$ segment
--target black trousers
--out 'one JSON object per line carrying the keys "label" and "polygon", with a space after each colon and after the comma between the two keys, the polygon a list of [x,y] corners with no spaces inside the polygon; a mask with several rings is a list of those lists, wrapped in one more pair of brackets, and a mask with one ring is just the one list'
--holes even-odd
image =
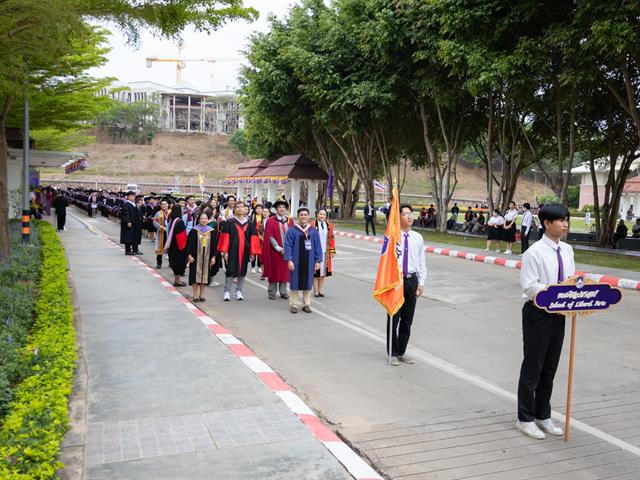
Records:
{"label": "black trousers", "polygon": [[157,254],[156,257],[156,262],[157,266],[161,267],[162,266],[163,256],[162,254]]}
{"label": "black trousers", "polygon": [[530,422],[536,419],[548,419],[551,415],[551,409],[550,400],[553,388],[553,382],[561,354],[565,329],[565,316],[557,314],[550,314],[538,308],[531,302],[525,302],[522,311],[522,318],[524,357],[521,368],[518,386],[518,419],[523,422]]}
{"label": "black trousers", "polygon": [[529,247],[529,236],[531,232],[531,230],[529,230],[529,234],[525,235],[526,229],[526,227],[521,227],[521,253],[524,253]]}
{"label": "black trousers", "polygon": [[369,235],[369,225],[371,225],[373,235],[375,236],[376,234],[375,230],[375,226],[374,222],[373,217],[365,217],[365,227],[366,235]]}
{"label": "black trousers", "polygon": [[[391,356],[401,356],[405,354],[411,331],[412,324],[416,303],[416,292],[418,285],[417,275],[412,276],[404,279],[404,302],[401,308],[393,317],[391,349]],[[387,326],[386,330],[387,340],[387,355],[389,351],[389,326],[390,318],[387,314]]]}
{"label": "black trousers", "polygon": [[139,250],[139,244],[135,244],[125,243],[125,252],[127,253],[134,252],[138,252]]}
{"label": "black trousers", "polygon": [[66,212],[58,214],[57,215],[57,230],[59,231],[63,230],[66,223]]}

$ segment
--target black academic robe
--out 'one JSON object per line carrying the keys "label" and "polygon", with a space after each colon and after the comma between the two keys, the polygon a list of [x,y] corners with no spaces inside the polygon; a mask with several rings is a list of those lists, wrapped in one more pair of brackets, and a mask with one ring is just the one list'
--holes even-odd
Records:
{"label": "black academic robe", "polygon": [[[199,231],[194,227],[189,233],[187,241],[187,256],[192,256],[195,261],[189,264],[189,277],[188,282],[190,286],[196,283],[203,283],[207,285],[211,284],[211,270],[210,265],[211,259],[215,257],[217,252],[216,237],[214,230],[209,231],[206,237],[208,246],[205,249],[199,242]],[[206,258],[203,258],[203,252],[208,250]],[[202,274],[198,279],[197,273],[199,269]],[[203,276],[205,281],[200,281]]]}
{"label": "black academic robe", "polygon": [[226,277],[246,276],[251,255],[257,255],[261,252],[259,239],[255,225],[250,221],[247,220],[243,225],[235,218],[226,221],[219,237],[218,246],[218,250],[222,253],[228,253],[228,261],[226,267]]}
{"label": "black academic robe", "polygon": [[53,203],[53,207],[54,207],[58,216],[65,215],[66,215],[66,209],[69,204],[69,203],[65,196],[63,195],[58,195],[54,201]]}
{"label": "black academic robe", "polygon": [[[142,235],[142,213],[138,207],[126,201],[122,206],[120,214],[121,222],[120,243],[125,244],[138,245],[141,243]],[[128,227],[127,223],[131,223],[132,227]]]}
{"label": "black academic robe", "polygon": [[169,232],[169,236],[167,240],[170,244],[168,249],[169,265],[176,276],[181,276],[185,273],[187,262],[187,240],[186,229],[182,218],[173,219]]}

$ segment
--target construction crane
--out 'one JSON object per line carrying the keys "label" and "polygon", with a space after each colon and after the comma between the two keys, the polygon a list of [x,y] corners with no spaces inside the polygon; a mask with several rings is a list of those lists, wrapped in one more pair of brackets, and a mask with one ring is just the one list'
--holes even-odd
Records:
{"label": "construction crane", "polygon": [[147,68],[151,68],[154,62],[167,62],[176,64],[176,82],[179,86],[182,82],[182,77],[181,73],[184,68],[186,68],[186,62],[209,62],[211,63],[225,61],[240,61],[243,59],[230,57],[224,58],[213,58],[209,57],[203,58],[181,58],[181,54],[183,47],[182,41],[178,46],[178,54],[177,58],[146,57],[146,64]]}

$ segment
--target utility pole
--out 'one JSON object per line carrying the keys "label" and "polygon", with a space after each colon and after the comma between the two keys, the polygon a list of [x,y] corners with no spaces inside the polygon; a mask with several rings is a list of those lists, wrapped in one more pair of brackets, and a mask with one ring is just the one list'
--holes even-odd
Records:
{"label": "utility pole", "polygon": [[22,227],[22,244],[30,244],[30,185],[29,162],[29,149],[30,145],[29,138],[29,112],[28,83],[28,69],[26,69],[24,95],[23,135],[23,177],[22,182],[23,196]]}

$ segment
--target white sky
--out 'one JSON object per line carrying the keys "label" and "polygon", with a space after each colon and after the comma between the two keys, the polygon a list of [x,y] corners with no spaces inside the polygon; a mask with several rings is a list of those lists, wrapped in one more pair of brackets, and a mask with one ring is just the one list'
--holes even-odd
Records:
{"label": "white sky", "polygon": [[[89,71],[92,75],[100,77],[116,77],[119,83],[124,84],[134,81],[154,81],[171,86],[176,84],[176,63],[153,63],[152,68],[147,68],[145,58],[149,56],[155,56],[163,58],[176,58],[178,51],[177,42],[156,38],[148,32],[143,32],[138,47],[127,46],[125,37],[115,26],[105,25],[112,33],[110,41],[112,49],[108,56],[109,61],[103,67]],[[260,12],[260,18],[252,23],[244,21],[231,22],[210,35],[195,32],[191,29],[185,31],[182,36],[184,41],[182,58],[202,58],[206,57],[221,58],[240,58],[239,52],[246,49],[249,36],[256,31],[264,32],[268,30],[267,16],[272,13],[281,19],[287,13],[290,5],[298,3],[297,0],[245,0],[243,4],[254,8]],[[207,62],[188,62],[182,72],[182,81],[201,91],[236,89],[240,85],[237,78],[240,62],[211,63]]]}

